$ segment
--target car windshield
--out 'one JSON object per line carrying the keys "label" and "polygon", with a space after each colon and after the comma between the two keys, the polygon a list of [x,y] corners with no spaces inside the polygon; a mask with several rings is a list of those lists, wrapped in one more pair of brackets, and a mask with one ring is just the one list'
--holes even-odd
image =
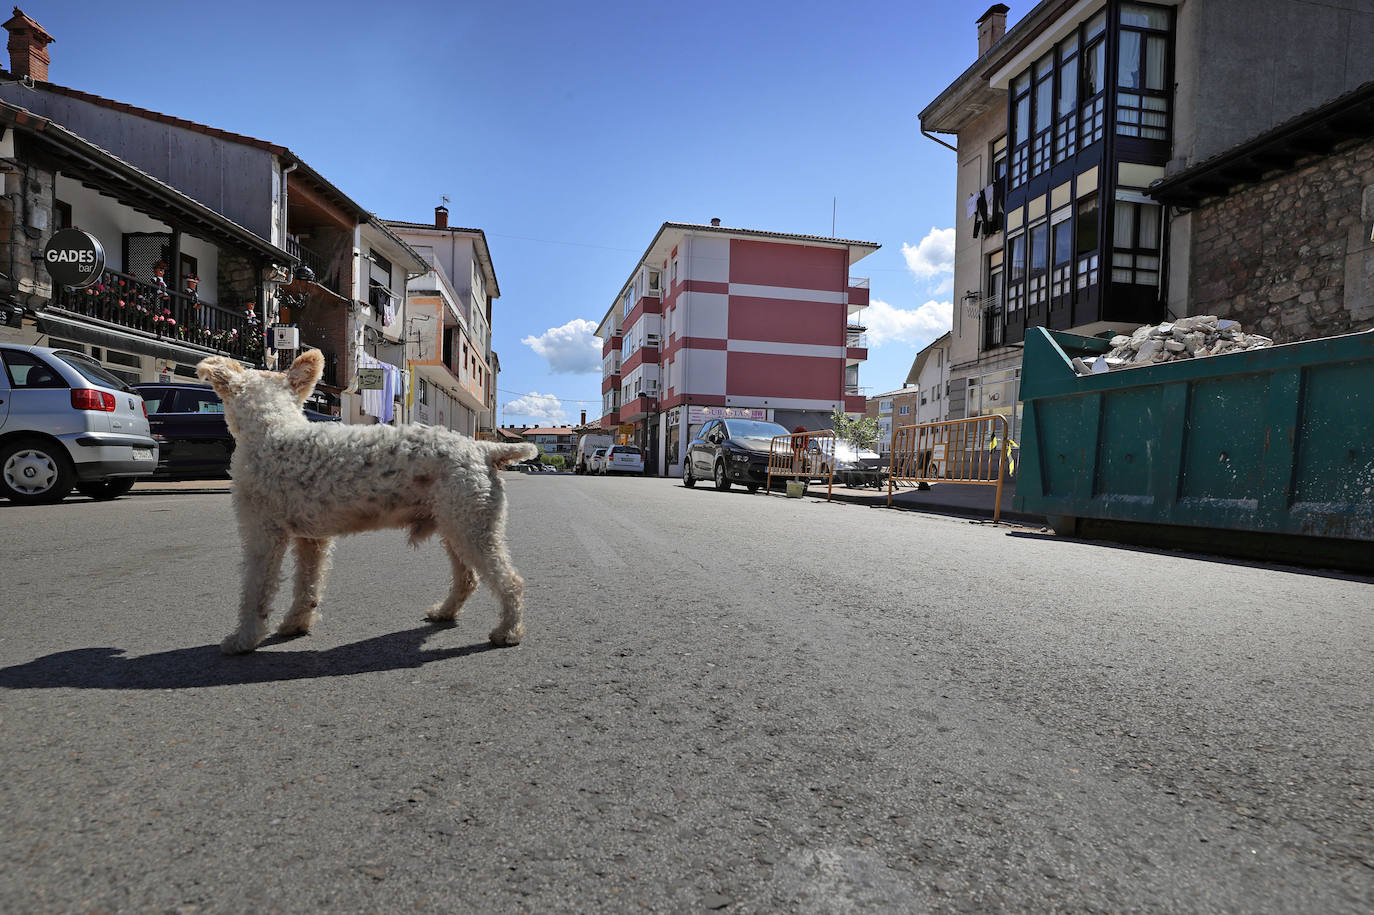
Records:
{"label": "car windshield", "polygon": [[770,450],[773,437],[789,434],[786,428],[776,423],[771,422],[747,420],[726,420],[726,426],[730,439],[741,446],[756,450]]}
{"label": "car windshield", "polygon": [[97,363],[82,354],[58,351],[52,354],[58,358],[80,374],[86,380],[95,385],[129,393],[135,393],[133,389],[126,383],[107,371]]}

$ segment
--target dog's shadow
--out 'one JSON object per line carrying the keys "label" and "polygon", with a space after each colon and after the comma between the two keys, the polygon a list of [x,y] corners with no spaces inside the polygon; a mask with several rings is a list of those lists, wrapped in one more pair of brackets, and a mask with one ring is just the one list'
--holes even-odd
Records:
{"label": "dog's shadow", "polygon": [[453,648],[425,650],[422,645],[431,634],[449,627],[428,625],[324,650],[281,650],[282,646],[304,644],[304,640],[268,638],[254,654],[223,656],[217,644],[173,650],[128,658],[120,648],[92,647],[59,652],[0,670],[0,687],[14,689],[68,688],[148,690],[223,686],[346,676],[418,667],[434,662],[497,649],[489,641]]}

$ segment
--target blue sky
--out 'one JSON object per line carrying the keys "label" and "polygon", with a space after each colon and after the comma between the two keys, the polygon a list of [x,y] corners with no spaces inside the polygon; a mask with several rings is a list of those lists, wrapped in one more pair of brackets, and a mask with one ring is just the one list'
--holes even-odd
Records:
{"label": "blue sky", "polygon": [[[116,8],[89,0],[27,0],[22,9],[51,32],[51,81],[287,146],[360,204],[384,218],[429,222],[442,195],[449,197],[450,223],[486,231],[503,296],[495,303],[493,339],[501,360],[498,422],[544,424],[600,415],[600,350],[587,338],[663,221],[707,222],[718,216],[726,226],[822,235],[834,234],[883,245],[851,271],[871,278],[870,355],[859,381],[873,393],[901,386],[916,351],[949,327],[955,208],[955,154],[920,135],[917,113],[974,60],[977,20],[991,1],[777,2],[452,2],[122,3]],[[1011,4],[1011,23],[1033,4]]]}

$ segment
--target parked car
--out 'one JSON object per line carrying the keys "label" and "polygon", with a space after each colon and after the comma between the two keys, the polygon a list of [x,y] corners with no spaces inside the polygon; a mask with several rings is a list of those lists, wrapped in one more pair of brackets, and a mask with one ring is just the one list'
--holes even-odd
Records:
{"label": "parked car", "polygon": [[738,419],[716,419],[707,422],[687,447],[683,467],[683,484],[690,488],[699,480],[712,480],[717,490],[728,490],[733,482],[742,484],[752,493],[766,483],[769,456],[773,437],[790,434],[786,428],[774,422]]}
{"label": "parked car", "polygon": [[36,346],[0,343],[0,495],[20,504],[58,503],[73,489],[98,500],[113,499],[128,492],[137,480],[151,476],[157,463],[159,446],[151,434],[144,402],[139,394],[82,352]]}
{"label": "parked car", "polygon": [[[865,449],[858,449],[848,441],[836,438],[834,445],[834,481],[848,486],[877,486],[885,479],[883,458],[876,452]],[[818,473],[822,476],[828,476],[831,461],[823,455],[818,464]]]}
{"label": "parked car", "polygon": [[591,433],[585,433],[579,440],[573,459],[573,468],[575,473],[581,474],[591,472],[590,460],[596,449],[608,447],[613,443],[612,437],[608,435]]}
{"label": "parked car", "polygon": [[[161,447],[155,473],[159,479],[176,480],[220,479],[228,477],[229,464],[234,448],[234,440],[225,420],[223,400],[209,386],[193,383],[158,382],[135,385],[147,405],[147,415],[151,431]],[[308,420],[319,422],[339,422],[340,418],[308,409],[303,411]]]}
{"label": "parked car", "polygon": [[617,473],[631,473],[642,474],[644,470],[644,461],[643,456],[639,448],[629,445],[614,445],[607,450],[601,461],[600,472],[604,474]]}
{"label": "parked car", "polygon": [[593,474],[599,473],[602,460],[606,452],[607,448],[596,448],[592,453],[590,458],[587,461],[587,472]]}

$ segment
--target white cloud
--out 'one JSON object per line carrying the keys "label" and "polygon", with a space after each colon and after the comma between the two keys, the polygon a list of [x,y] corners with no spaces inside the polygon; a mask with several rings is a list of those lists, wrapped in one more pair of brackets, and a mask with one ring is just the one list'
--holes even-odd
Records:
{"label": "white cloud", "polygon": [[526,336],[521,341],[547,360],[553,374],[587,374],[601,371],[601,342],[595,336],[597,325],[593,322],[583,319],[574,319],[559,327],[550,328],[541,336]]}
{"label": "white cloud", "polygon": [[566,419],[563,407],[558,397],[554,395],[531,392],[513,401],[508,402],[504,407],[504,415],[548,420],[554,422],[562,422]]}
{"label": "white cloud", "polygon": [[908,267],[918,279],[928,279],[944,274],[952,274],[954,270],[955,244],[955,228],[941,229],[932,227],[929,233],[918,243],[914,246],[903,243],[902,252]]}
{"label": "white cloud", "polygon": [[950,330],[952,325],[952,302],[929,301],[915,309],[902,309],[880,300],[873,300],[861,314],[861,319],[866,327],[871,346],[877,347],[889,342],[924,345]]}

